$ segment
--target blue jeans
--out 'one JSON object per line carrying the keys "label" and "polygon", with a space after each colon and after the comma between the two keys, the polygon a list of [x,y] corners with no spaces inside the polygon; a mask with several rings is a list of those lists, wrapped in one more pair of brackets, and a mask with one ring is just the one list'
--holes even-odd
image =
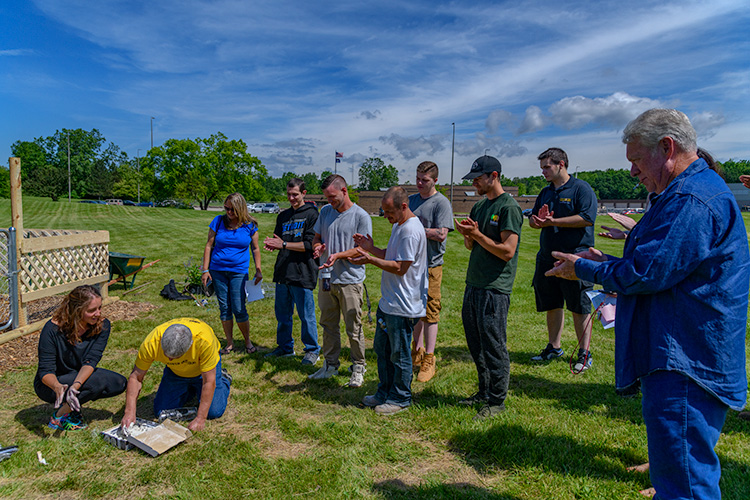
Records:
{"label": "blue jeans", "polygon": [[305,347],[303,351],[319,353],[321,348],[318,343],[317,326],[313,290],[300,287],[277,283],[275,293],[275,314],[277,322],[277,345],[288,353],[293,352],[294,341],[292,335],[294,306],[296,305],[298,315],[301,321],[301,340]]}
{"label": "blue jeans", "polygon": [[249,320],[249,316],[246,309],[246,299],[245,284],[248,279],[247,273],[243,274],[226,271],[215,271],[211,270],[211,275],[220,311],[220,318],[223,322],[232,320],[233,316],[238,323],[242,323]]}
{"label": "blue jeans", "polygon": [[[184,407],[188,400],[194,396],[200,400],[202,389],[202,376],[190,377],[182,377],[175,374],[169,367],[165,367],[161,381],[154,400],[154,413],[157,417],[162,410]],[[224,377],[221,371],[221,360],[216,366],[216,387],[207,418],[212,419],[221,417],[224,413],[227,406],[231,383],[228,378]]]}
{"label": "blue jeans", "polygon": [[643,415],[647,432],[651,482],[656,491],[655,499],[721,499],[721,492],[719,486],[721,471],[719,460],[714,450],[726,417],[728,407],[683,374],[673,371],[655,371],[641,378]]}
{"label": "blue jeans", "polygon": [[379,382],[375,398],[381,402],[404,407],[411,405],[412,360],[410,347],[412,339],[413,330],[419,318],[410,318],[386,314],[379,307],[376,314],[377,323],[373,346],[377,356],[377,362]]}

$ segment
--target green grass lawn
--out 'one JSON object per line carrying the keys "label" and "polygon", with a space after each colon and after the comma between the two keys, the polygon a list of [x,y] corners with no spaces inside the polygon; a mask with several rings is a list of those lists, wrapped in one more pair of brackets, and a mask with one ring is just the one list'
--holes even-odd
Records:
{"label": "green grass lawn", "polygon": [[[623,399],[614,395],[614,332],[595,324],[592,344],[593,368],[580,376],[569,373],[567,356],[577,347],[571,321],[566,318],[565,359],[537,366],[528,359],[546,344],[545,316],[536,312],[531,284],[539,233],[525,225],[508,326],[508,344],[512,365],[507,411],[486,422],[471,422],[476,410],[454,404],[476,391],[476,372],[465,344],[460,312],[468,254],[456,232],[449,235],[443,286],[443,308],[438,339],[436,377],[426,385],[413,381],[414,404],[408,411],[388,418],[356,407],[364,394],[373,394],[378,380],[374,353],[368,348],[368,369],[362,389],[347,389],[348,348],[342,350],[342,375],[326,381],[307,381],[307,375],[319,367],[301,367],[299,357],[268,361],[260,355],[231,354],[223,362],[234,378],[228,410],[221,419],[209,422],[205,430],[158,459],[137,451],[123,452],[102,441],[97,432],[117,424],[123,415],[124,396],[95,402],[83,409],[90,430],[62,434],[46,428],[51,408],[37,399],[32,388],[35,366],[9,372],[0,377],[0,445],[18,444],[20,451],[0,464],[0,497],[5,498],[321,498],[380,498],[639,499],[639,490],[650,486],[647,475],[628,473],[625,468],[648,460],[639,398]],[[161,262],[137,275],[136,285],[154,280],[154,284],[123,298],[129,301],[147,301],[161,307],[130,322],[117,322],[100,366],[129,374],[140,341],[154,326],[178,316],[193,316],[208,322],[223,340],[215,300],[206,309],[187,302],[167,302],[158,293],[170,278],[183,281],[185,260],[200,261],[209,223],[217,212],[53,202],[36,198],[24,198],[25,228],[110,230],[110,250],[141,255]],[[730,412],[717,449],[723,465],[722,488],[726,499],[746,499],[750,490],[750,424]],[[265,348],[275,347],[273,299],[249,303],[252,341]],[[153,419],[151,406],[162,368],[154,365],[145,379],[137,415]],[[379,295],[380,270],[368,268],[367,284],[374,313]],[[375,244],[385,246],[391,227],[383,218],[374,219]],[[597,246],[609,254],[620,254],[623,243],[597,238]],[[276,216],[259,214],[261,238],[271,234]],[[275,255],[263,251],[262,269],[267,280],[271,278]],[[0,200],[5,228],[10,223],[10,202]],[[370,348],[375,326],[365,323],[366,337]],[[41,451],[49,466],[37,463],[37,451]],[[120,295],[124,288],[115,284],[109,294]],[[299,347],[299,322],[295,320],[295,337]],[[601,216],[598,223],[611,224],[609,217]]]}

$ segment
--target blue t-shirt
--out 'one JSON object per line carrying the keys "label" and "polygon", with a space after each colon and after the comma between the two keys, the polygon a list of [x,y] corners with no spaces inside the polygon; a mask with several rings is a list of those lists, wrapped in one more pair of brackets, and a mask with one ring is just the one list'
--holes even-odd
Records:
{"label": "blue t-shirt", "polygon": [[250,254],[249,249],[252,241],[252,237],[258,230],[254,224],[245,224],[233,230],[228,230],[224,224],[223,215],[219,215],[214,218],[208,227],[216,233],[214,247],[212,253],[209,268],[210,270],[225,271],[240,273],[248,273],[250,258]]}

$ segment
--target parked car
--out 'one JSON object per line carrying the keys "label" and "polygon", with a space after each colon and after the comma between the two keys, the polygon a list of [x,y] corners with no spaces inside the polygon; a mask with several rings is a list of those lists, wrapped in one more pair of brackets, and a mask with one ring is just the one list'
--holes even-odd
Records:
{"label": "parked car", "polygon": [[80,203],[97,204],[106,204],[106,202],[101,200],[80,200]]}
{"label": "parked car", "polygon": [[107,199],[106,202],[107,205],[123,205],[123,200],[119,199]]}
{"label": "parked car", "polygon": [[523,217],[524,216],[530,218],[532,214],[533,209],[529,208],[522,210]]}
{"label": "parked car", "polygon": [[154,207],[154,202],[145,202],[145,201],[137,204],[137,206],[142,207]]}
{"label": "parked car", "polygon": [[264,203],[249,203],[247,206],[249,212],[252,213],[262,213],[263,209],[265,205]]}
{"label": "parked car", "polygon": [[122,204],[128,206],[137,206],[137,203],[131,200],[123,200]]}
{"label": "parked car", "polygon": [[272,213],[276,214],[280,212],[278,203],[267,203],[263,206],[262,211],[264,213]]}

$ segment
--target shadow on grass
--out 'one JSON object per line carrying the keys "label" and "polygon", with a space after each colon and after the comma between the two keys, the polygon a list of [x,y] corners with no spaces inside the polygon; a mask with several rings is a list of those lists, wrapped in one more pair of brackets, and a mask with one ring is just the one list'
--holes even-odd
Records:
{"label": "shadow on grass", "polygon": [[485,488],[478,487],[467,483],[450,483],[431,486],[416,485],[411,487],[400,480],[387,480],[373,484],[372,491],[385,498],[398,500],[447,498],[457,500],[481,499],[504,500],[519,500],[516,496],[499,494]]}
{"label": "shadow on grass", "polygon": [[642,423],[640,398],[623,398],[615,394],[613,386],[606,383],[559,381],[527,374],[519,374],[515,375],[511,372],[510,383],[511,396],[525,396],[529,398],[534,398],[555,400],[560,406],[569,411],[588,412],[595,410],[599,413],[604,412],[608,417],[625,420],[636,423]]}
{"label": "shadow on grass", "polygon": [[[15,416],[15,420],[37,436],[41,438],[48,437],[51,432],[53,436],[58,437],[62,435],[64,431],[57,430],[53,431],[47,427],[53,410],[52,405],[46,403],[19,411]],[[84,416],[87,420],[101,420],[114,419],[115,415],[110,411],[98,409],[90,409],[84,408],[83,412]]]}
{"label": "shadow on grass", "polygon": [[622,464],[639,464],[642,460],[641,456],[629,450],[613,448],[579,441],[567,436],[547,433],[541,434],[531,432],[517,425],[504,425],[500,422],[487,429],[470,429],[460,430],[449,439],[449,448],[455,453],[462,455],[465,461],[479,472],[483,474],[492,472],[498,468],[509,470],[543,468],[561,475],[570,475],[586,478],[616,479],[620,481],[637,481],[640,487],[647,487],[648,475],[628,473]]}

